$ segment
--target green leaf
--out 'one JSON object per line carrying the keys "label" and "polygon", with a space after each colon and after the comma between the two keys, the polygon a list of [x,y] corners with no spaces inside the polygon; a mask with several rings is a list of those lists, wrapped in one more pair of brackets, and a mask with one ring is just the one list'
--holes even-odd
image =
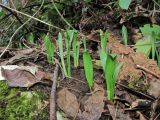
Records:
{"label": "green leaf", "polygon": [[122,36],[123,42],[126,46],[128,43],[128,34],[127,29],[123,24],[122,31]]}
{"label": "green leaf", "polygon": [[151,45],[151,41],[149,37],[147,37],[147,38],[143,40],[139,40],[135,45],[134,48],[136,48],[136,52],[140,52],[144,53],[147,57],[149,57],[151,50],[152,46]]}
{"label": "green leaf", "polygon": [[112,56],[108,55],[107,58],[105,69],[104,74],[105,72],[105,78],[107,86],[107,96],[109,100],[112,100],[113,99],[114,91],[114,82],[113,77],[115,69],[116,62],[114,57],[113,59]]}
{"label": "green leaf", "polygon": [[93,65],[92,60],[90,55],[86,50],[83,54],[83,59],[84,69],[86,77],[90,90],[91,92],[93,85],[93,81],[94,83],[93,78]]}
{"label": "green leaf", "polygon": [[100,34],[101,44],[102,50],[106,51],[106,47],[108,38],[108,31],[102,32],[104,31],[100,30]]}
{"label": "green leaf", "polygon": [[101,65],[103,69],[104,71],[105,69],[107,57],[107,53],[103,50],[100,50],[100,57]]}
{"label": "green leaf", "polygon": [[65,76],[67,76],[67,72],[64,60],[64,56],[63,47],[63,42],[62,35],[59,31],[58,38],[58,45],[60,56],[62,66],[63,70]]}
{"label": "green leaf", "polygon": [[70,78],[71,74],[71,69],[70,56],[71,43],[73,39],[74,34],[74,30],[67,30],[66,34],[65,35],[66,46],[67,52],[67,70],[68,74],[67,74]]}
{"label": "green leaf", "polygon": [[118,76],[118,75],[123,65],[122,61],[121,63],[119,63],[114,72],[113,79],[114,81],[114,85],[116,80],[117,80]]}
{"label": "green leaf", "polygon": [[152,35],[152,31],[153,32],[155,33],[155,37],[156,39],[160,39],[160,26],[159,25],[155,25],[155,24],[151,26],[150,24],[146,24],[142,27],[140,27],[140,29],[143,35],[148,37],[148,36]]}
{"label": "green leaf", "polygon": [[133,0],[119,0],[119,5],[122,9],[126,9],[127,10],[129,6],[132,1]]}
{"label": "green leaf", "polygon": [[50,37],[47,35],[46,35],[44,39],[45,49],[46,47],[47,58],[48,62],[52,64],[54,63],[54,49],[55,49],[54,45],[51,41]]}

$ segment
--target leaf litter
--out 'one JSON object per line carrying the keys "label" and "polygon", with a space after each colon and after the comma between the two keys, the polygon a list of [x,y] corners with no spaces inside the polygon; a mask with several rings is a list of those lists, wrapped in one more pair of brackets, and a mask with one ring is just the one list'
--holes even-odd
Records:
{"label": "leaf litter", "polygon": [[[110,117],[111,115],[114,120],[115,116],[122,118],[126,116],[129,120],[131,118],[128,111],[126,115],[121,112],[124,111],[125,106],[121,107],[121,106],[116,107],[113,105],[106,104],[109,106],[108,110],[110,111],[109,115],[104,115],[106,110],[104,101],[106,96],[106,93],[104,85],[104,78],[100,76],[102,76],[102,72],[98,69],[94,72],[96,78],[94,86],[92,93],[88,95],[89,90],[87,87],[83,69],[72,70],[73,77],[78,79],[66,79],[62,81],[58,81],[58,85],[57,100],[57,104],[59,107],[59,111],[63,111],[67,116],[72,119],[74,118],[84,120],[92,120],[105,119]],[[157,98],[159,97],[159,83],[157,79],[151,74],[147,73],[141,69],[137,69],[136,65],[141,66],[153,72],[160,77],[160,72],[155,61],[148,59],[141,53],[137,53],[131,48],[127,46],[122,45],[120,41],[116,41],[120,39],[118,35],[114,35],[113,33],[110,33],[107,48],[114,53],[116,53],[118,62],[123,62],[124,64],[118,78],[119,82],[120,81],[125,79],[128,82],[132,80],[131,76],[134,75],[138,79],[143,78],[143,82],[146,81],[151,86],[147,92]],[[44,79],[51,77],[47,75],[49,73],[43,71],[43,70],[36,74],[32,72],[25,69],[19,69],[17,68],[13,70],[3,69],[2,67],[2,75],[8,82],[10,87],[29,87]],[[54,71],[50,66],[46,64],[43,55],[39,55],[37,58],[36,63],[40,67],[47,71]],[[136,98],[131,95],[131,97],[128,96],[129,92],[121,93],[123,91],[118,91],[120,93],[116,92],[116,96],[120,96],[117,98],[121,100],[122,96],[126,93],[126,97],[122,98],[128,100],[130,107],[133,102]],[[97,32],[93,32],[92,35],[88,35],[87,39],[90,43],[92,40],[95,33],[97,41],[98,43],[98,30],[95,31]],[[19,57],[10,58],[10,64],[14,63]],[[140,119],[144,119],[144,113],[139,113]],[[18,63],[25,65],[27,59],[22,62],[21,59]],[[30,51],[25,54],[31,53],[34,57],[35,53],[31,50],[27,50]],[[41,62],[37,62],[40,58]],[[41,53],[41,50],[36,52]],[[19,58],[27,57],[22,55],[23,56]],[[34,62],[31,59],[30,62]],[[4,62],[2,60],[1,64]],[[157,109],[157,104],[155,108]],[[118,90],[118,85],[117,88]]]}

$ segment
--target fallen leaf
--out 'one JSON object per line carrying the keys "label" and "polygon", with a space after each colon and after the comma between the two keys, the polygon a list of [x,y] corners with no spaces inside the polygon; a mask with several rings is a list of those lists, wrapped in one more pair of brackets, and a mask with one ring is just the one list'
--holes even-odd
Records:
{"label": "fallen leaf", "polygon": [[109,104],[107,105],[113,120],[132,120],[129,115],[124,113],[122,110],[123,109],[114,109],[116,108],[112,105]]}
{"label": "fallen leaf", "polygon": [[94,84],[94,90],[91,96],[89,96],[89,97],[84,103],[84,109],[85,109],[80,115],[79,113],[79,118],[82,120],[98,120],[101,116],[101,115],[104,110],[104,89],[100,86],[96,84]]}
{"label": "fallen leaf", "polygon": [[29,87],[35,84],[36,83],[41,82],[42,78],[43,79],[51,80],[52,76],[51,74],[40,70],[39,71],[37,67],[29,66],[19,66],[13,65],[9,65],[7,66],[0,66],[0,80],[7,80],[9,86],[12,87]]}
{"label": "fallen leaf", "polygon": [[63,110],[66,115],[72,117],[76,117],[79,111],[79,104],[77,100],[76,96],[69,91],[68,90],[67,88],[64,88],[58,92],[58,96],[57,103],[60,109]]}
{"label": "fallen leaf", "polygon": [[39,82],[35,77],[34,75],[29,72],[25,70],[21,70],[16,68],[17,69],[11,70],[3,69],[3,68],[1,69],[2,75],[7,81],[9,86],[12,87],[29,87],[38,82]]}

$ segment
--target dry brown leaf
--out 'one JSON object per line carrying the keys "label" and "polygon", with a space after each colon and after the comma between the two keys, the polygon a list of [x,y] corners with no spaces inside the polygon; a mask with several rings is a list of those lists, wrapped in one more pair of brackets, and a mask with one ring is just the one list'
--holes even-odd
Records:
{"label": "dry brown leaf", "polygon": [[57,103],[60,109],[63,110],[66,115],[72,117],[76,117],[79,111],[79,104],[77,100],[76,96],[69,91],[68,90],[67,88],[64,88],[58,92],[58,96]]}
{"label": "dry brown leaf", "polygon": [[22,66],[8,65],[10,66],[6,66],[0,67],[0,80],[7,80],[9,86],[12,87],[29,87],[35,84],[36,83],[41,82],[42,79],[46,79],[51,80],[51,74],[38,70],[38,68],[37,67],[27,66]]}
{"label": "dry brown leaf", "polygon": [[107,105],[113,120],[132,120],[129,115],[124,113],[121,109],[114,109],[116,108],[112,105],[108,105],[110,104]]}
{"label": "dry brown leaf", "polygon": [[100,86],[96,84],[94,84],[94,90],[91,96],[89,96],[89,97],[84,103],[84,107],[85,111],[83,111],[80,115],[79,113],[79,118],[82,120],[98,120],[101,116],[101,115],[104,110],[104,89]]}
{"label": "dry brown leaf", "polygon": [[39,82],[35,77],[34,75],[29,72],[25,70],[21,70],[17,69],[11,70],[3,69],[3,68],[1,69],[2,75],[7,81],[9,86],[12,87],[29,87],[38,82]]}

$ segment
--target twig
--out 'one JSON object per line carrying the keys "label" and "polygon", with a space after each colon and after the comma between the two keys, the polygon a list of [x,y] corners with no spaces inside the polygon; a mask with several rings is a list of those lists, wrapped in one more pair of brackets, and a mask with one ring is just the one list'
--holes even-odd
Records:
{"label": "twig", "polygon": [[152,0],[159,8],[160,6],[160,4],[155,1],[156,0]]}
{"label": "twig", "polygon": [[[23,25],[23,23],[19,17],[18,17],[16,13],[15,13],[10,9],[9,9],[6,7],[0,5],[0,6],[4,8],[11,13],[9,13],[9,14],[5,16],[1,19],[0,18],[0,22],[5,19],[11,15],[13,15],[19,22],[19,23]],[[29,31],[27,27],[24,26],[24,28],[28,31]]]}
{"label": "twig", "polygon": [[39,19],[34,17],[35,16],[31,16],[27,14],[17,10],[11,8],[3,5],[4,4],[0,3],[0,6],[11,10],[15,12],[23,15],[27,17],[31,18],[44,24],[52,27],[56,29],[63,30],[65,29],[63,29],[58,27],[43,21]]}
{"label": "twig", "polygon": [[159,79],[160,79],[160,76],[151,71],[146,68],[143,67],[139,65],[135,66],[139,69],[140,69],[150,74]]}
{"label": "twig", "polygon": [[154,100],[156,99],[151,96],[143,93],[135,90],[124,85],[120,83],[116,82],[116,84],[124,88],[129,91],[134,93],[137,94],[137,95],[142,97],[142,96],[150,100]]}
{"label": "twig", "polygon": [[53,6],[54,4],[55,9],[61,18],[70,28],[74,29],[72,25],[64,18],[58,9],[54,2],[54,0],[52,0]]}
{"label": "twig", "polygon": [[56,83],[58,76],[59,66],[57,63],[54,71],[53,79],[52,80],[53,82],[51,90],[50,101],[50,120],[56,120]]}
{"label": "twig", "polygon": [[[23,24],[17,29],[11,37],[8,44],[1,54],[0,55],[0,59],[6,51],[8,49],[12,42],[12,40],[19,30],[24,26],[33,18],[34,18],[34,17],[39,11],[42,7],[44,2],[44,0],[42,0],[42,3],[38,10],[32,15],[34,16],[32,16]],[[1,2],[0,5],[1,7]],[[7,8],[10,9],[12,8]],[[15,11],[17,11],[16,9]],[[3,6],[3,5],[2,4],[2,6]],[[14,9],[13,8],[13,10],[14,10]]]}

